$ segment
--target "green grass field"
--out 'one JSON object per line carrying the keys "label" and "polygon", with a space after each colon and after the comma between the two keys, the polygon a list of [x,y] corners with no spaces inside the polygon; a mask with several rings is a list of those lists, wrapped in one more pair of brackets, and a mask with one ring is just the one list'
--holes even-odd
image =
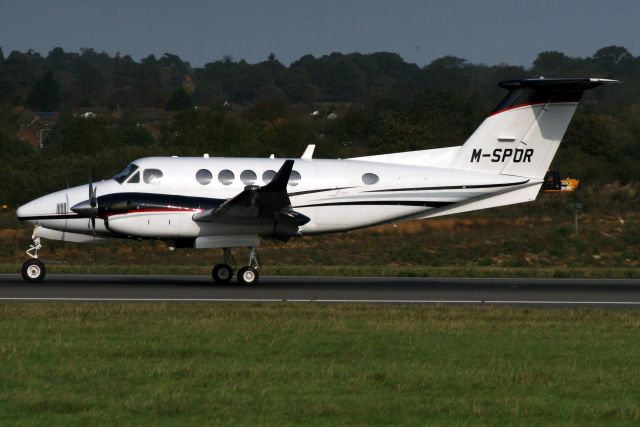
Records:
{"label": "green grass field", "polygon": [[126,304],[1,304],[0,309],[0,423],[4,425],[300,425],[579,425],[638,425],[640,421],[640,312],[619,310],[587,310],[441,306],[276,304],[270,305]]}

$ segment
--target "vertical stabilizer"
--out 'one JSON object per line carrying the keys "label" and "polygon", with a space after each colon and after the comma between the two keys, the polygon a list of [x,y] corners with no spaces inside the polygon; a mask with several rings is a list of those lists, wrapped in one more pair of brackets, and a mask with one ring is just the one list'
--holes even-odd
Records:
{"label": "vertical stabilizer", "polygon": [[463,145],[451,165],[455,168],[542,179],[549,167],[584,91],[597,87],[612,80],[587,78],[573,79],[551,79],[538,78],[532,79],[505,81],[498,85],[509,90],[508,94]]}

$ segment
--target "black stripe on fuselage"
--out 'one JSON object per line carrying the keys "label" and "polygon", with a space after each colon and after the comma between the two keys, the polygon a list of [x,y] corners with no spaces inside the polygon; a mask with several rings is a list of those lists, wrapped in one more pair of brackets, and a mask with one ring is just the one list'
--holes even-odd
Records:
{"label": "black stripe on fuselage", "polygon": [[330,188],[314,190],[310,190],[295,192],[288,193],[288,196],[295,196],[309,194],[324,192],[329,191],[339,191],[339,190],[355,188],[356,187],[338,187],[336,188]]}
{"label": "black stripe on fuselage", "polygon": [[63,219],[69,219],[88,218],[88,217],[77,215],[79,214],[52,214],[48,215],[44,215],[28,216],[17,217],[17,219],[21,221],[30,220],[40,220]]}
{"label": "black stripe on fuselage", "polygon": [[434,187],[427,187],[405,188],[388,189],[378,190],[370,190],[365,192],[369,193],[380,192],[392,192],[415,191],[440,190],[465,189],[494,188],[513,186],[525,184],[531,180],[526,180],[521,182],[511,183],[492,184],[472,185],[444,186]]}
{"label": "black stripe on fuselage", "polygon": [[447,206],[458,202],[425,201],[394,201],[390,200],[388,201],[364,201],[342,202],[335,202],[314,204],[293,206],[294,209],[298,208],[332,206],[352,206],[356,205],[363,206],[377,205],[398,206],[406,206],[427,207],[434,208]]}
{"label": "black stripe on fuselage", "polygon": [[200,209],[209,209],[217,207],[223,203],[226,199],[220,199],[166,194],[150,193],[113,193],[97,197],[98,205],[108,209],[111,205],[120,208],[122,204],[144,208],[167,208]]}

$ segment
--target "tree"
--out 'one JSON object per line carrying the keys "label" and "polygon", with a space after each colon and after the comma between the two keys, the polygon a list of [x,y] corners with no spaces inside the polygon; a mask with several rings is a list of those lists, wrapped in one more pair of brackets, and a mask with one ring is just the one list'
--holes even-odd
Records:
{"label": "tree", "polygon": [[75,116],[66,110],[61,114],[58,122],[52,131],[43,150],[47,155],[54,156],[84,156],[95,157],[99,152],[103,151],[112,150],[116,152],[122,148],[118,145],[113,132],[104,118],[99,116],[88,118]]}
{"label": "tree", "polygon": [[538,73],[554,73],[559,75],[563,72],[565,72],[574,65],[574,61],[562,52],[554,51],[544,51],[546,52],[539,53],[536,59],[533,63],[534,69],[536,69]]}
{"label": "tree", "polygon": [[148,147],[154,144],[155,140],[146,127],[142,124],[140,119],[134,110],[128,109],[122,115],[118,123],[116,131],[116,137],[118,141],[126,145],[131,145],[135,146]]}
{"label": "tree", "polygon": [[599,49],[593,56],[593,59],[598,63],[604,65],[617,65],[630,60],[634,57],[629,53],[627,49],[621,46],[610,46]]}
{"label": "tree", "polygon": [[5,160],[10,161],[8,163],[16,157],[30,154],[33,152],[32,147],[25,142],[17,138],[16,134],[20,127],[19,122],[19,114],[16,113],[12,107],[6,106],[0,106],[0,160],[5,161]]}
{"label": "tree", "polygon": [[161,143],[170,153],[177,155],[202,155],[202,153],[208,153],[215,156],[241,156],[256,151],[246,148],[251,146],[255,139],[252,127],[247,121],[228,117],[223,112],[207,111],[200,111],[193,109],[177,114],[171,124],[163,129]]}
{"label": "tree", "polygon": [[172,94],[170,98],[165,107],[165,111],[182,111],[186,110],[193,109],[194,105],[192,96],[190,95],[184,87],[180,87]]}
{"label": "tree", "polygon": [[52,72],[48,70],[41,78],[37,80],[30,92],[25,105],[32,110],[41,111],[56,111],[60,102],[60,91],[58,82],[55,79]]}

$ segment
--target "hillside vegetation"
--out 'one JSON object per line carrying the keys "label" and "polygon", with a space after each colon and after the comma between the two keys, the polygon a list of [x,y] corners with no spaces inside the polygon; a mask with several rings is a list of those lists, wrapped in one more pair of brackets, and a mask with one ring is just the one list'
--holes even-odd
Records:
{"label": "hillside vegetation", "polygon": [[[2,165],[0,200],[12,207],[65,186],[86,183],[91,173],[95,178],[108,178],[133,159],[150,155],[268,156],[273,152],[277,157],[300,156],[307,144],[317,144],[316,157],[343,158],[352,156],[460,145],[505,94],[496,84],[501,80],[537,76],[591,76],[619,79],[625,83],[589,91],[570,127],[553,166],[582,178],[587,185],[637,182],[639,175],[640,146],[635,139],[640,132],[640,57],[635,57],[622,47],[612,46],[600,49],[588,58],[573,58],[558,52],[541,52],[530,68],[505,65],[472,64],[458,57],[442,57],[421,68],[392,53],[357,54],[333,54],[317,58],[308,54],[286,67],[273,56],[257,65],[225,58],[195,69],[172,53],[135,61],[128,56],[110,56],[87,48],[75,54],[56,48],[44,56],[32,51],[0,54],[0,161]],[[150,111],[175,110],[157,119]],[[37,111],[60,111],[52,119]],[[34,147],[33,141],[43,142],[44,148]]]}

